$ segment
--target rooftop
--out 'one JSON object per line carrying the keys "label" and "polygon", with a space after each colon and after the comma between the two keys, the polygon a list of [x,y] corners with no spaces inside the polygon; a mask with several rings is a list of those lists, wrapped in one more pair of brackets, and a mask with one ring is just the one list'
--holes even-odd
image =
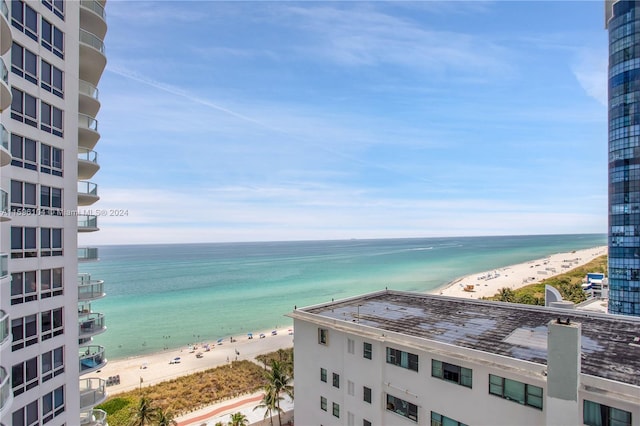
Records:
{"label": "rooftop", "polygon": [[582,373],[633,385],[640,386],[640,318],[627,317],[572,310],[558,309],[498,302],[470,300],[418,293],[391,291],[383,291],[348,299],[300,309],[301,311],[327,318],[345,321],[397,333],[546,365],[547,349],[547,322],[560,318],[582,323]]}

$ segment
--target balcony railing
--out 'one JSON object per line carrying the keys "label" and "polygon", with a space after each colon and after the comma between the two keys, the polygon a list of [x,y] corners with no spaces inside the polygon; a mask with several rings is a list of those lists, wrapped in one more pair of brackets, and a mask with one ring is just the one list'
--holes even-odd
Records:
{"label": "balcony railing", "polygon": [[9,254],[5,253],[0,253],[0,279],[6,277],[8,274],[8,264]]}
{"label": "balcony railing", "polygon": [[2,14],[8,21],[9,19],[9,10],[5,0],[0,0],[0,14]]}
{"label": "balcony railing", "polygon": [[8,70],[2,58],[0,58],[0,78],[6,85],[10,84],[8,82],[8,77],[9,75]]}
{"label": "balcony railing", "polygon": [[85,181],[81,181],[77,183],[78,194],[81,194],[93,196],[98,196],[98,192],[97,190],[98,188],[97,184],[91,182]]}
{"label": "balcony railing", "polygon": [[80,338],[84,338],[89,336],[103,332],[105,329],[105,319],[104,314],[100,313],[91,313],[87,314],[79,314],[79,334]]}
{"label": "balcony railing", "polygon": [[104,288],[104,280],[91,280],[91,276],[87,273],[79,273],[78,276],[78,301],[87,301],[94,300],[105,296]]}
{"label": "balcony railing", "polygon": [[80,29],[80,34],[79,36],[80,42],[90,46],[97,50],[104,55],[105,53],[105,46],[103,41],[93,34],[85,30]]}
{"label": "balcony railing", "polygon": [[9,133],[4,126],[0,122],[0,143],[2,147],[8,151],[9,149]]}
{"label": "balcony railing", "polygon": [[94,371],[104,366],[107,361],[105,355],[105,348],[101,346],[97,345],[93,345],[89,346],[79,347],[79,363],[80,375],[90,371]]}
{"label": "balcony railing", "polygon": [[12,399],[11,382],[11,377],[3,367],[0,367],[0,412],[8,403]]}
{"label": "balcony railing", "polygon": [[80,261],[84,261],[97,260],[98,258],[98,248],[92,247],[83,247],[77,249],[78,259]]}
{"label": "balcony railing", "polygon": [[9,340],[10,334],[10,319],[8,314],[1,310],[0,311],[0,346],[4,343]]}
{"label": "balcony railing", "polygon": [[104,7],[98,2],[94,0],[81,0],[80,2],[80,6],[84,8],[88,9],[94,12],[98,15],[104,20],[106,20],[106,15]]}
{"label": "balcony railing", "polygon": [[8,202],[8,193],[2,189],[0,189],[0,219],[1,221],[2,217],[8,216],[9,209]]}
{"label": "balcony railing", "polygon": [[91,408],[105,400],[107,396],[106,387],[106,381],[99,378],[88,378],[84,379],[80,379],[80,407],[81,411]]}
{"label": "balcony railing", "polygon": [[104,410],[96,409],[91,409],[80,412],[80,426],[107,426],[107,414]]}
{"label": "balcony railing", "polygon": [[97,216],[93,215],[79,215],[77,221],[78,219],[78,230],[98,230]]}
{"label": "balcony railing", "polygon": [[79,127],[85,128],[93,131],[98,132],[98,121],[94,118],[85,114],[78,114],[78,123]]}
{"label": "balcony railing", "polygon": [[97,88],[93,85],[92,84],[82,80],[79,80],[79,93],[86,96],[90,97],[96,100],[98,100],[99,94],[99,92]]}
{"label": "balcony railing", "polygon": [[78,151],[78,160],[81,160],[90,162],[98,164],[98,154],[96,151],[90,150],[83,148],[79,148]]}

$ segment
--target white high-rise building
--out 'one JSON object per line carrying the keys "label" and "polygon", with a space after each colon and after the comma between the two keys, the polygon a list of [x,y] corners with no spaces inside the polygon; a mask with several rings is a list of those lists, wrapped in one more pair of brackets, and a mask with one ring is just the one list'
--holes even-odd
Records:
{"label": "white high-rise building", "polygon": [[379,425],[455,425],[545,425],[640,426],[640,319],[582,311],[472,300],[395,291],[384,291],[296,310],[288,316],[294,318],[295,424],[364,426]]}
{"label": "white high-rise building", "polygon": [[99,138],[96,116],[100,107],[97,86],[106,65],[103,41],[107,30],[104,7],[107,0],[0,0],[0,388],[0,422],[1,426],[42,425],[106,425],[105,414],[93,407],[106,398],[106,383],[90,374],[106,364],[104,349],[91,343],[91,337],[106,330],[103,314],[92,312],[90,302],[104,295],[102,281],[78,273],[78,260],[97,260],[97,249],[78,248],[78,233],[98,231],[96,216],[87,211],[98,199],[97,186],[90,181],[99,168],[94,148]]}

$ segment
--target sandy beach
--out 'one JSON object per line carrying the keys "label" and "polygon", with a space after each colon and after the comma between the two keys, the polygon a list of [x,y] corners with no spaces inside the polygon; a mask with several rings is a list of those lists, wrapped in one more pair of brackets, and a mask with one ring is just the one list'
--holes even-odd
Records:
{"label": "sandy beach", "polygon": [[[185,375],[194,373],[218,366],[234,360],[252,360],[258,355],[293,346],[293,330],[288,328],[280,328],[274,336],[271,330],[254,332],[252,340],[246,335],[234,336],[235,342],[231,343],[229,338],[225,338],[221,344],[214,342],[202,342],[195,346],[168,350],[153,354],[111,361],[102,369],[90,376],[105,379],[119,375],[119,384],[108,385],[107,390],[111,395],[130,390],[151,385]],[[430,293],[465,298],[479,298],[485,296],[493,296],[500,288],[507,287],[514,289],[569,271],[607,253],[607,246],[603,246],[567,253],[560,253],[515,265],[468,275]],[[203,344],[209,344],[208,352]],[[259,337],[260,333],[265,334],[264,338]],[[172,362],[178,358],[180,362]]]}
{"label": "sandy beach", "polygon": [[543,279],[567,272],[585,264],[600,256],[607,254],[607,245],[565,253],[558,253],[543,258],[505,267],[472,274],[456,280],[443,287],[434,290],[429,293],[465,298],[481,298],[495,295],[499,289],[506,287],[514,289],[542,281]]}
{"label": "sandy beach", "polygon": [[[110,395],[155,384],[178,377],[206,370],[236,360],[252,360],[258,355],[293,346],[293,329],[277,329],[277,335],[272,335],[272,330],[253,333],[253,339],[249,339],[247,335],[239,336],[234,336],[235,342],[231,343],[229,338],[224,339],[221,345],[216,342],[202,342],[192,347],[185,347],[137,357],[109,361],[105,367],[86,377],[99,377],[105,380],[118,375],[120,379],[120,383],[107,386],[107,391]],[[208,352],[202,343],[210,345]],[[264,334],[264,338],[259,337],[260,333]],[[179,362],[174,361],[179,357]],[[201,353],[201,357],[196,356]]]}

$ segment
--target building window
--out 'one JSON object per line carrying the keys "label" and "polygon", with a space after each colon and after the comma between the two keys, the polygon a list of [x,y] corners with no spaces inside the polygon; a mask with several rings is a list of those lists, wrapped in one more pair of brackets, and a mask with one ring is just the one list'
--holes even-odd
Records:
{"label": "building window", "polygon": [[25,272],[11,273],[11,305],[14,305],[33,301],[38,299],[37,290],[36,271],[29,271]]}
{"label": "building window", "polygon": [[41,163],[40,171],[44,173],[51,174],[57,176],[63,176],[63,150],[55,147],[50,146],[45,144],[41,144],[41,154],[40,165]]}
{"label": "building window", "polygon": [[363,419],[363,426],[372,426],[372,424],[369,420]]}
{"label": "building window", "polygon": [[321,381],[326,383],[327,381],[327,370],[324,368],[320,368],[320,379]]}
{"label": "building window", "polygon": [[35,257],[37,256],[36,245],[36,228],[32,227],[11,227],[11,247],[12,251],[11,256],[12,258]]}
{"label": "building window", "polygon": [[25,317],[13,319],[12,322],[12,352],[34,344],[38,343],[37,326],[37,318],[36,313]]}
{"label": "building window", "polygon": [[54,54],[64,60],[64,33],[58,28],[42,17],[42,39],[41,44],[44,48],[53,52]]}
{"label": "building window", "polygon": [[38,358],[35,357],[26,361],[13,365],[11,378],[13,394],[15,396],[19,395],[26,391],[35,387],[38,385]]}
{"label": "building window", "polygon": [[58,188],[41,185],[40,196],[40,214],[51,215],[62,215],[62,189]]}
{"label": "building window", "polygon": [[13,0],[11,3],[12,19],[12,25],[35,41],[38,39],[38,16],[35,10],[21,1],[17,0]]}
{"label": "building window", "polygon": [[63,413],[65,409],[64,402],[64,386],[60,386],[53,391],[46,394],[42,397],[42,406],[43,424],[48,422],[57,416]]}
{"label": "building window", "polygon": [[631,426],[631,412],[626,411],[590,401],[584,399],[583,404],[583,424],[590,426]]}
{"label": "building window", "polygon": [[47,381],[56,376],[64,372],[64,348],[63,346],[50,351],[46,352],[41,355],[42,382]]}
{"label": "building window", "polygon": [[372,344],[370,343],[364,342],[363,345],[363,357],[370,360],[372,359]]}
{"label": "building window", "polygon": [[326,398],[321,396],[320,399],[320,407],[323,411],[327,411],[327,400]]}
{"label": "building window", "polygon": [[436,360],[432,360],[432,376],[468,387],[472,389],[472,370],[470,369],[447,363]]}
{"label": "building window", "polygon": [[339,374],[333,373],[333,376],[332,383],[334,387],[339,388],[340,386],[340,378]]}
{"label": "building window", "polygon": [[355,383],[350,380],[348,380],[347,385],[348,385],[347,387],[348,395],[353,396],[355,395]]}
{"label": "building window", "polygon": [[517,381],[490,374],[489,377],[489,393],[518,403],[540,409],[543,409],[543,391],[541,387],[530,385]]}
{"label": "building window", "polygon": [[348,338],[347,341],[347,349],[348,353],[353,354],[355,353],[355,341],[352,339]]}
{"label": "building window", "polygon": [[36,97],[12,87],[12,95],[11,118],[37,128],[37,106]]}
{"label": "building window", "polygon": [[318,343],[324,345],[328,345],[328,329],[318,328]]}
{"label": "building window", "polygon": [[386,350],[386,355],[387,363],[395,365],[418,372],[418,355],[387,347]]}
{"label": "building window", "polygon": [[57,16],[61,19],[64,20],[64,0],[42,0],[42,4],[44,5],[50,10]]}
{"label": "building window", "polygon": [[40,270],[40,295],[41,299],[47,298],[55,296],[59,296],[63,294],[63,268],[53,268],[53,269]]}
{"label": "building window", "polygon": [[43,341],[55,336],[63,334],[63,308],[59,308],[50,311],[42,312],[41,315],[41,340]]}
{"label": "building window", "polygon": [[468,426],[465,424],[432,411],[431,414],[431,426]]}
{"label": "building window", "polygon": [[372,389],[368,387],[364,386],[363,389],[363,400],[368,403],[371,403],[372,401]]}
{"label": "building window", "polygon": [[61,98],[64,98],[63,80],[63,71],[44,60],[41,60],[41,87],[46,90],[52,93]]}
{"label": "building window", "polygon": [[41,239],[40,243],[41,249],[41,256],[63,256],[62,243],[62,228],[41,228]]}
{"label": "building window", "polygon": [[38,413],[38,400],[36,400],[17,410],[12,413],[12,426],[34,426],[39,424]]}
{"label": "building window", "polygon": [[338,419],[340,416],[340,408],[339,404],[335,403],[332,403],[332,410],[333,416],[337,417]]}
{"label": "building window", "polygon": [[20,214],[27,215],[36,213],[36,184],[27,182],[12,180],[11,183],[11,212],[17,212]]}
{"label": "building window", "polygon": [[11,72],[34,84],[37,84],[37,78],[38,74],[37,67],[37,55],[25,48],[14,42],[12,46],[11,55]]}
{"label": "building window", "polygon": [[41,102],[41,122],[40,129],[46,132],[51,133],[62,138],[63,134],[63,111],[56,107],[42,101]]}
{"label": "building window", "polygon": [[37,141],[14,134],[11,134],[11,142],[12,166],[23,167],[23,168],[36,171],[37,169],[37,160],[36,156],[37,152]]}
{"label": "building window", "polygon": [[387,405],[386,409],[390,411],[405,417],[418,423],[418,407],[411,403],[395,397],[391,395],[387,394]]}

